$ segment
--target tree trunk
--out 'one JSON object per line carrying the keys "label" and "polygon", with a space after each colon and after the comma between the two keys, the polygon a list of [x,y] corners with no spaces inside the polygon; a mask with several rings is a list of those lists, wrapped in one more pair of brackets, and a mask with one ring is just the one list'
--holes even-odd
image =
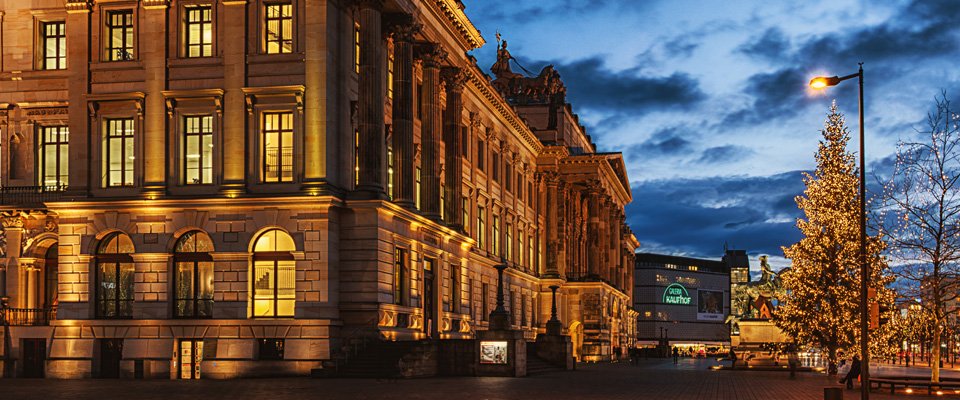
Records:
{"label": "tree trunk", "polygon": [[838,370],[837,369],[837,348],[832,346],[828,348],[829,353],[828,364],[828,375],[837,375]]}
{"label": "tree trunk", "polygon": [[941,335],[940,323],[939,322],[933,331],[933,345],[930,354],[932,362],[931,365],[931,382],[940,382],[940,367]]}

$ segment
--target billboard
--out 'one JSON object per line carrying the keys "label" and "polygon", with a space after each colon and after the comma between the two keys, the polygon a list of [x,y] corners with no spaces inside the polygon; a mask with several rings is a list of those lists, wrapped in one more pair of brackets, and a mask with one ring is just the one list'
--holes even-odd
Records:
{"label": "billboard", "polygon": [[723,310],[723,302],[724,300],[723,291],[701,290],[703,289],[697,291],[698,300],[697,307],[697,320],[718,321],[723,321],[725,317]]}

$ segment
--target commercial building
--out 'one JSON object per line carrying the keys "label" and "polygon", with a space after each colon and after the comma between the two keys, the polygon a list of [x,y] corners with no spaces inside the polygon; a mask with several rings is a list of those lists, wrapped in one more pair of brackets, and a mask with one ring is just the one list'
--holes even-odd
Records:
{"label": "commercial building", "polygon": [[717,348],[730,345],[730,331],[725,319],[730,313],[731,271],[743,272],[749,269],[747,256],[743,250],[728,250],[721,261],[647,253],[636,253],[635,279],[633,297],[634,307],[638,314],[638,346],[646,348],[675,346],[696,351]]}
{"label": "commercial building", "polygon": [[[636,334],[631,303],[633,253],[639,244],[624,223],[624,207],[632,198],[621,154],[597,152],[563,95],[563,84],[554,73],[548,87],[531,78],[500,74],[493,82],[466,53],[485,43],[456,0],[0,0],[0,205],[3,230],[0,243],[0,297],[7,297],[3,352],[8,376],[89,377],[219,378],[308,373],[344,362],[341,354],[364,352],[370,341],[427,342],[473,338],[487,327],[497,288],[496,264],[506,263],[504,295],[514,328],[531,340],[544,331],[551,314],[551,286],[557,286],[557,313],[581,360],[608,360]],[[521,99],[510,90],[527,87]]]}

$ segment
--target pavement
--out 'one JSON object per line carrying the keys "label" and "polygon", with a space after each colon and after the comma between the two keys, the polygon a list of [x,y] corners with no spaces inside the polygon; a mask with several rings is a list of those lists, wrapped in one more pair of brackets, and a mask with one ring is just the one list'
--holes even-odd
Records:
{"label": "pavement", "polygon": [[[790,379],[788,372],[771,372],[740,370],[713,370],[709,368],[718,363],[711,359],[683,359],[675,366],[671,360],[643,360],[637,367],[626,363],[580,364],[577,371],[552,372],[523,378],[483,378],[471,377],[392,380],[358,379],[318,379],[306,378],[178,381],[166,380],[54,380],[14,379],[0,380],[0,399],[80,400],[85,399],[109,400],[156,399],[268,399],[272,400],[303,399],[412,400],[424,399],[491,400],[575,399],[582,400],[660,399],[803,400],[823,400],[823,387],[839,387],[835,378],[819,373],[799,373],[796,379]],[[930,397],[900,392],[891,396],[888,390],[871,392],[871,400],[897,399],[960,398],[954,394]],[[859,390],[844,390],[844,399],[859,399]],[[904,374],[917,372],[903,367],[899,367]]]}

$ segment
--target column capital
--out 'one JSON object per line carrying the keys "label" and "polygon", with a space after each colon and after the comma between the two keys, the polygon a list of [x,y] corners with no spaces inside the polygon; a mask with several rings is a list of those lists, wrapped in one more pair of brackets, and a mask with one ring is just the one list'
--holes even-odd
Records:
{"label": "column capital", "polygon": [[441,77],[445,84],[446,90],[452,92],[461,93],[469,77],[467,73],[462,68],[454,67],[444,67],[441,71]]}
{"label": "column capital", "polygon": [[23,219],[19,215],[15,216],[4,216],[0,217],[0,225],[5,229],[23,229],[24,225]]}
{"label": "column capital", "polygon": [[384,32],[392,36],[395,41],[412,42],[415,40],[415,36],[420,33],[422,29],[422,25],[416,22],[415,17],[411,15],[402,13],[383,14]]}
{"label": "column capital", "polygon": [[584,182],[585,189],[590,195],[595,196],[599,196],[602,188],[600,181],[597,179],[590,179]]}
{"label": "column capital", "polygon": [[352,0],[352,5],[360,9],[371,9],[379,11],[383,10],[384,4],[384,0]]}
{"label": "column capital", "polygon": [[423,62],[423,66],[426,68],[438,68],[442,62],[446,59],[447,53],[438,43],[428,42],[418,42],[415,51],[415,57]]}
{"label": "column capital", "polygon": [[66,0],[65,8],[68,13],[86,13],[90,11],[91,5],[89,0]]}

